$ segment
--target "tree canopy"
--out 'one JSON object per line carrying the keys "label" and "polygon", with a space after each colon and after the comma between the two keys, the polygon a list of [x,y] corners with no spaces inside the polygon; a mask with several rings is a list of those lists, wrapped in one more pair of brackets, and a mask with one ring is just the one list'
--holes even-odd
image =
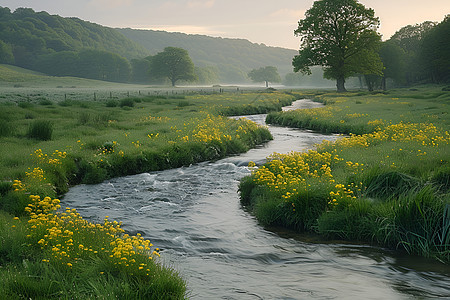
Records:
{"label": "tree canopy", "polygon": [[355,0],[317,0],[305,14],[305,18],[298,21],[298,28],[294,31],[295,35],[301,36],[301,46],[298,55],[293,58],[294,71],[310,74],[310,66],[319,65],[324,66],[324,77],[337,80],[337,91],[345,91],[345,79],[357,73],[368,74],[382,74],[382,64],[377,52],[381,38],[377,31],[379,20],[372,9],[368,9]]}
{"label": "tree canopy", "polygon": [[160,78],[168,78],[171,82],[174,87],[175,83],[180,80],[193,81],[197,79],[197,77],[194,71],[194,64],[190,58],[188,53],[185,49],[173,47],[166,47],[163,52],[161,52],[152,57],[150,61],[150,68],[152,76]]}
{"label": "tree canopy", "polygon": [[277,68],[273,66],[265,66],[267,67],[262,67],[258,69],[254,69],[249,72],[248,75],[254,82],[265,82],[267,87],[269,82],[271,82],[276,83],[281,82],[281,78],[279,74],[278,73]]}
{"label": "tree canopy", "polygon": [[422,46],[419,52],[419,57],[424,66],[424,71],[429,79],[430,78],[432,82],[439,83],[450,82],[450,19],[450,15],[447,15],[443,21],[436,26],[429,30],[422,40]]}

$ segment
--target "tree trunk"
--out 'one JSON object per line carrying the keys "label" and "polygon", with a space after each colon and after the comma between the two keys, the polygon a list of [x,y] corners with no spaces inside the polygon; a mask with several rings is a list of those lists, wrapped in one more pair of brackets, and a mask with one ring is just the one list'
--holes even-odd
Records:
{"label": "tree trunk", "polygon": [[372,92],[374,89],[372,79],[371,81],[371,76],[369,75],[364,75],[365,80],[368,90],[368,91]]}
{"label": "tree trunk", "polygon": [[386,77],[384,76],[382,77],[382,81],[381,83],[383,91],[386,91],[387,90],[386,81]]}
{"label": "tree trunk", "polygon": [[337,85],[336,83],[337,89],[337,91],[340,92],[346,92],[347,90],[345,88],[345,78],[343,77],[338,77],[337,80]]}

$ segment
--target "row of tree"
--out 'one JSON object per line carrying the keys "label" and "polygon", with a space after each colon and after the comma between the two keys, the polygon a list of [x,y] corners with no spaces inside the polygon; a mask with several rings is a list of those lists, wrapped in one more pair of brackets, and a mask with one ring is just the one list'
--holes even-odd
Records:
{"label": "row of tree", "polygon": [[320,0],[314,2],[313,6],[305,13],[305,18],[300,20],[294,33],[301,37],[301,47],[298,55],[293,58],[294,71],[310,75],[312,66],[324,66],[324,77],[328,79],[336,79],[337,91],[345,91],[345,80],[352,76],[363,76],[370,91],[378,84],[385,89],[386,85],[386,79],[390,78],[396,85],[408,85],[427,82],[440,83],[450,82],[450,53],[449,49],[450,23],[450,15],[439,24],[428,22],[413,26],[406,26],[400,30],[386,42],[381,42],[381,37],[377,30],[379,26],[379,20],[375,15],[374,11],[365,7],[356,0]]}

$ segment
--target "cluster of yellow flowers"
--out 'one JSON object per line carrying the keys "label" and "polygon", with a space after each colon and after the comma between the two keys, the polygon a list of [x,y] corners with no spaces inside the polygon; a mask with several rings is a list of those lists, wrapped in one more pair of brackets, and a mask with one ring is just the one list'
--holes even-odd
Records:
{"label": "cluster of yellow flowers", "polygon": [[227,126],[225,118],[218,116],[214,116],[208,113],[205,118],[201,119],[193,120],[193,124],[197,124],[192,131],[192,136],[193,140],[207,143],[212,141],[216,141],[221,142],[223,138],[230,139],[232,138],[223,134]]}
{"label": "cluster of yellow flowers", "polygon": [[37,149],[31,155],[36,157],[39,162],[44,164],[47,163],[51,165],[57,165],[61,164],[61,159],[62,159],[66,158],[67,154],[66,152],[58,151],[60,150],[55,150],[51,156],[46,155],[48,154],[43,153],[42,149]]}
{"label": "cluster of yellow flowers", "polygon": [[[437,127],[432,124],[399,123],[399,124],[390,125],[371,134],[357,135],[352,134],[348,137],[341,138],[335,142],[325,141],[317,147],[317,151],[311,150],[305,153],[293,152],[286,154],[275,153],[267,158],[267,162],[259,168],[254,168],[253,162],[248,166],[253,168],[252,174],[254,182],[276,192],[281,193],[281,197],[287,202],[302,190],[308,189],[310,179],[319,180],[329,189],[329,203],[331,207],[345,203],[349,203],[355,199],[356,192],[360,192],[363,188],[362,183],[357,184],[353,183],[346,186],[341,183],[336,182],[332,172],[337,168],[344,169],[356,175],[364,171],[365,164],[342,159],[338,154],[338,149],[353,147],[367,147],[383,142],[397,141],[405,143],[413,142],[417,144],[434,147],[450,144],[450,136],[447,131],[442,133]],[[417,156],[423,156],[427,153],[418,149]],[[396,167],[393,162],[391,167]],[[397,151],[403,151],[400,147]]]}
{"label": "cluster of yellow flowers", "polygon": [[[326,152],[321,153],[311,150],[305,153],[297,152],[291,152],[287,154],[283,154],[275,153],[268,157],[266,164],[252,172],[253,180],[258,184],[266,186],[270,189],[282,193],[282,198],[286,201],[300,192],[300,189],[308,189],[308,180],[312,178],[317,179],[331,186],[336,182],[332,174],[332,166],[342,160],[336,155]],[[251,162],[250,167],[255,166]]]}
{"label": "cluster of yellow flowers", "polygon": [[354,113],[352,114],[346,114],[346,118],[356,118],[367,117],[370,115],[368,114]]}
{"label": "cluster of yellow flowers", "polygon": [[26,187],[24,183],[20,180],[14,180],[13,183],[13,190],[17,192],[25,191],[26,189]]}
{"label": "cluster of yellow flowers", "polygon": [[66,208],[65,212],[56,212],[60,207],[60,200],[47,197],[43,198],[34,195],[30,196],[31,203],[24,209],[30,214],[28,238],[32,241],[36,241],[44,252],[50,255],[42,260],[45,262],[61,264],[70,268],[74,267],[80,261],[99,257],[118,267],[122,267],[131,274],[149,274],[153,258],[159,255],[159,249],[151,250],[153,245],[139,234],[135,237],[124,234],[121,224],[115,221],[111,222],[105,217],[103,224],[96,224],[84,220],[75,209]]}
{"label": "cluster of yellow flowers", "polygon": [[44,170],[39,167],[35,167],[31,172],[26,172],[26,176],[30,178],[35,179],[40,181],[41,180],[45,180],[46,178],[44,176]]}
{"label": "cluster of yellow flowers", "polygon": [[[258,126],[256,123],[244,118],[238,120],[234,120],[221,116],[217,116],[204,112],[204,117],[191,119],[189,122],[185,122],[182,130],[174,126],[170,127],[172,131],[178,133],[178,140],[184,142],[201,142],[205,143],[216,142],[222,143],[227,141],[231,141],[234,137],[238,139],[249,132],[256,130]],[[168,140],[168,144],[174,144],[177,142]],[[235,126],[237,129],[233,129]],[[148,136],[152,138],[153,136]]]}
{"label": "cluster of yellow flowers", "polygon": [[396,124],[392,124],[382,129],[377,130],[373,133],[361,135],[357,135],[351,134],[350,137],[340,139],[335,144],[336,146],[353,147],[358,146],[367,147],[370,145],[379,143],[385,141],[414,142],[418,142],[425,146],[439,146],[439,144],[450,144],[450,134],[446,131],[442,133],[437,127],[432,124],[416,123],[400,123]]}
{"label": "cluster of yellow flowers", "polygon": [[163,117],[159,116],[157,117],[149,115],[140,119],[140,122],[158,122],[162,123],[163,122],[167,122],[171,120],[170,118],[165,116]]}

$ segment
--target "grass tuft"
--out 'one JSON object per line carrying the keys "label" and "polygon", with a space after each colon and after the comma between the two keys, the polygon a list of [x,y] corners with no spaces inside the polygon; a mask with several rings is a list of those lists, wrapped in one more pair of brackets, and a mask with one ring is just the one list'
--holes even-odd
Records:
{"label": "grass tuft", "polygon": [[53,125],[51,121],[45,120],[34,120],[30,125],[27,132],[27,137],[31,139],[34,139],[43,141],[47,141],[52,139],[53,127]]}

